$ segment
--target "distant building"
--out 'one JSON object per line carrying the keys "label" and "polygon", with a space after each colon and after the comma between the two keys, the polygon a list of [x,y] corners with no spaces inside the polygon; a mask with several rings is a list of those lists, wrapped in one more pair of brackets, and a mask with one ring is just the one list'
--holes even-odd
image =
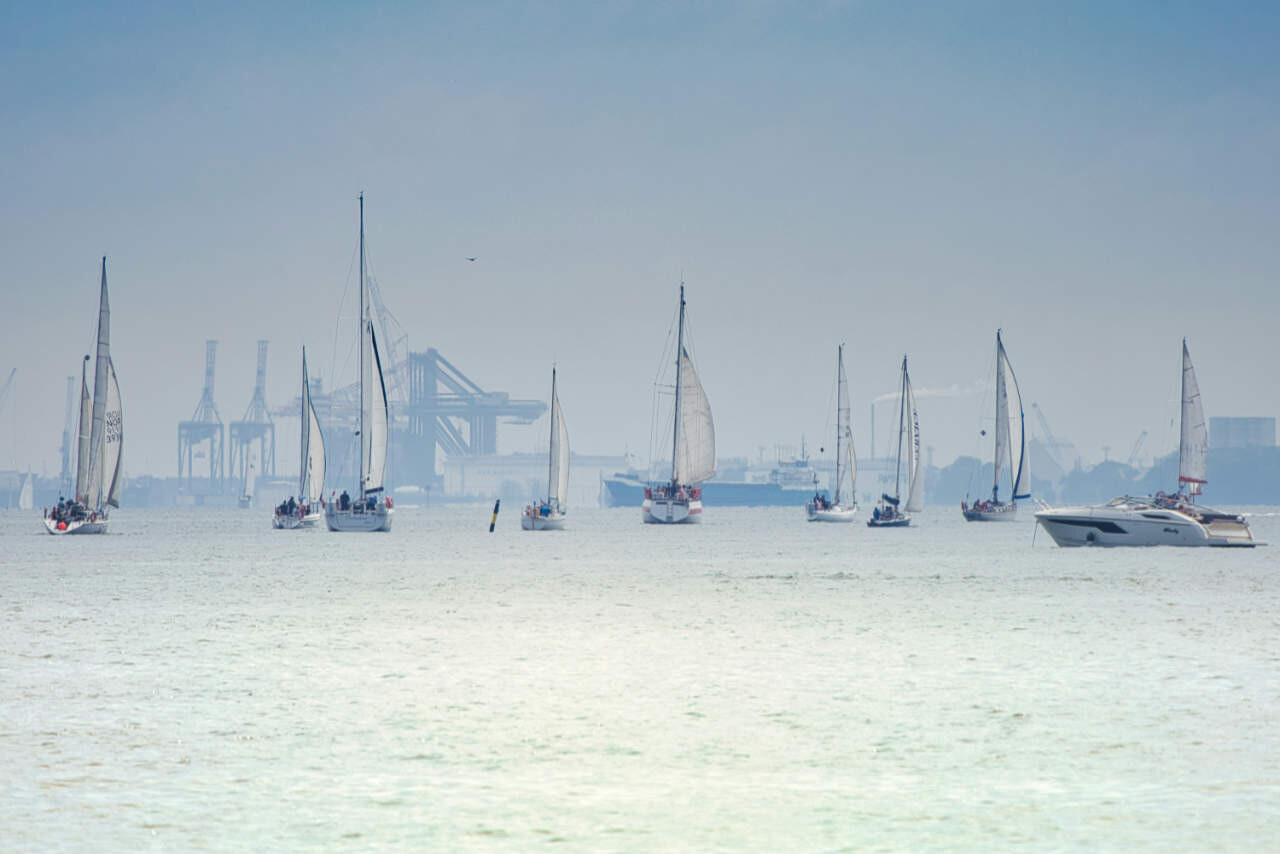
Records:
{"label": "distant building", "polygon": [[1270,447],[1276,446],[1276,419],[1272,417],[1211,417],[1209,421],[1210,435],[1210,447],[1215,448]]}

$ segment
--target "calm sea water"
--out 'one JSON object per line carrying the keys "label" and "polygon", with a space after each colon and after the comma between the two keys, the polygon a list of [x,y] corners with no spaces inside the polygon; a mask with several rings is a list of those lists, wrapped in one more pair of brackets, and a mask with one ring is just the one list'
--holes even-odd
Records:
{"label": "calm sea water", "polygon": [[[271,850],[536,850],[643,851],[1150,850],[1277,850],[1280,833],[1280,550],[1059,550],[1027,520],[1010,525],[965,525],[956,508],[929,508],[912,530],[806,524],[801,509],[709,509],[702,527],[644,527],[636,510],[576,510],[566,533],[522,533],[513,507],[488,534],[489,507],[400,508],[389,536],[270,531],[266,511],[119,511],[107,537],[50,538],[31,514],[0,513],[0,848],[6,851]],[[1280,543],[1280,517],[1263,510],[1251,518],[1256,537]]]}

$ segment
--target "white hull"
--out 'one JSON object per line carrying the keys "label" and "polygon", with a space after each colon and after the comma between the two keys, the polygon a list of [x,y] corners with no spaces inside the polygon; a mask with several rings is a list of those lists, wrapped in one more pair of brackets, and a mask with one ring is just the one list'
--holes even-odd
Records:
{"label": "white hull", "polygon": [[556,513],[546,516],[530,514],[526,512],[521,516],[521,525],[523,530],[532,530],[536,531],[547,530],[564,530],[566,518],[564,513]]}
{"label": "white hull", "polygon": [[1088,546],[1159,546],[1252,547],[1258,544],[1242,517],[1201,508],[1184,510],[1155,506],[1140,499],[1118,499],[1106,505],[1044,509],[1036,513],[1036,520],[1061,547]]}
{"label": "white hull", "polygon": [[838,505],[823,509],[810,502],[806,507],[808,521],[815,522],[849,523],[854,521],[857,511],[857,505],[846,507]]}
{"label": "white hull", "polygon": [[59,523],[51,518],[45,518],[44,522],[48,533],[53,535],[76,534],[105,534],[107,530],[107,522],[105,518],[92,521],[87,519],[65,522],[65,528],[58,528]]}
{"label": "white hull", "polygon": [[643,522],[651,524],[695,524],[701,522],[702,503],[699,499],[659,498],[646,498],[642,505]]}
{"label": "white hull", "polygon": [[285,530],[291,530],[301,528],[314,528],[324,516],[321,512],[317,511],[301,517],[294,515],[285,515],[277,514],[272,517],[272,525],[274,529]]}
{"label": "white hull", "polygon": [[1016,521],[1017,504],[1011,502],[1007,503],[1003,502],[983,508],[977,506],[969,507],[962,505],[962,513],[966,521],[972,522],[977,521],[991,522],[1006,521]]}
{"label": "white hull", "polygon": [[325,519],[328,530],[336,532],[389,532],[391,528],[393,510],[379,503],[373,510],[341,510],[332,505],[326,508]]}

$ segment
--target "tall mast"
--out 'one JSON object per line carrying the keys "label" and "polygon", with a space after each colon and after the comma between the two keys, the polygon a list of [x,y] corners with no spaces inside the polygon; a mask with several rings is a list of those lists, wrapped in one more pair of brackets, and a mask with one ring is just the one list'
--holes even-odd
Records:
{"label": "tall mast", "polygon": [[102,259],[100,295],[100,304],[95,361],[95,380],[93,388],[92,418],[89,451],[89,476],[86,487],[89,497],[89,504],[98,508],[102,503],[103,479],[102,460],[104,437],[108,363],[110,358],[109,343],[109,306],[107,293],[106,260],[105,255]]}
{"label": "tall mast", "polygon": [[[556,369],[553,364],[553,376],[551,396],[551,410],[548,459],[549,459],[548,494],[549,500],[557,483],[557,476],[556,465],[558,461],[555,455],[551,453],[551,448],[557,440],[558,430],[556,395]],[[559,504],[560,496],[556,494],[556,504]]]}
{"label": "tall mast", "polygon": [[837,440],[835,449],[836,465],[835,493],[833,497],[833,503],[838,505],[840,501],[841,473],[841,463],[842,457],[841,444],[840,388],[843,344],[838,346],[837,381],[837,398],[836,405],[837,409],[836,428]]}
{"label": "tall mast", "polygon": [[[1002,414],[1001,409],[1001,396],[999,392],[1001,381],[1001,371],[1000,352],[1002,348],[1001,343],[1001,330],[998,328],[995,367],[996,375],[995,395],[995,417],[993,435],[995,452],[998,453]],[[993,456],[993,462],[994,476],[992,497],[994,502],[998,493],[1000,470],[1000,461]],[[1007,417],[1007,407],[1004,415]]]}
{"label": "tall mast", "polygon": [[365,409],[364,368],[365,298],[365,236],[363,218],[363,193],[359,194],[360,225],[359,244],[360,308],[358,324],[360,400],[360,412],[359,429],[360,437],[358,494],[363,500],[365,481],[365,455],[364,448],[367,440],[365,434],[364,413]]}
{"label": "tall mast", "polygon": [[681,404],[682,364],[684,351],[683,344],[683,328],[685,313],[684,284],[682,281],[680,288],[680,294],[678,328],[678,342],[676,358],[677,365],[674,414],[673,439],[672,484],[676,484],[677,470],[679,430],[681,417]]}
{"label": "tall mast", "polygon": [[900,421],[898,439],[897,461],[895,471],[895,498],[900,498],[900,485],[901,451],[905,420],[905,395],[907,371],[907,358],[904,353],[900,398]]}

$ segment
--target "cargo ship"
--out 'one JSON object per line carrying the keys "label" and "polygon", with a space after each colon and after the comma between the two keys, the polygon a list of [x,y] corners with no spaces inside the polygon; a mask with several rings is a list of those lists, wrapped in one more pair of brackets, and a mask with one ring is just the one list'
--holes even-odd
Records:
{"label": "cargo ship", "polygon": [[[791,506],[802,508],[813,493],[816,479],[827,480],[827,473],[812,466],[806,457],[793,460],[780,461],[760,479],[731,480],[715,478],[703,482],[701,486],[703,501],[709,506]],[[642,503],[648,480],[645,473],[634,470],[601,477],[600,501],[601,507],[635,507]]]}

